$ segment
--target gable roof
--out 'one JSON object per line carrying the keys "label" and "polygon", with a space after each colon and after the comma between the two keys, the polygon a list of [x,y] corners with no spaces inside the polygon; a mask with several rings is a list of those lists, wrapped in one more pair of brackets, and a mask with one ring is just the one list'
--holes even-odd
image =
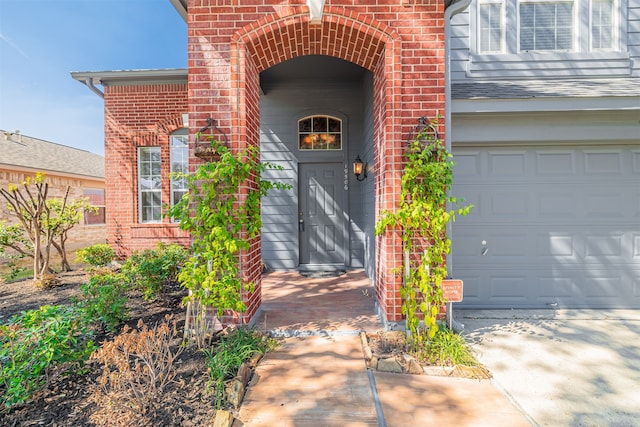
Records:
{"label": "gable roof", "polygon": [[58,144],[12,132],[0,130],[0,169],[4,166],[14,166],[33,169],[36,171],[61,173],[95,178],[104,179],[105,175],[104,157],[100,155],[84,150]]}

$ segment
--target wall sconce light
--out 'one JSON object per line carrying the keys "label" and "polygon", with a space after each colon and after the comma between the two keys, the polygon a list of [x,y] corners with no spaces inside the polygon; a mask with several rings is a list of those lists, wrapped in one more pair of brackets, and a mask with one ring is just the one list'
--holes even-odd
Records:
{"label": "wall sconce light", "polygon": [[[367,178],[367,174],[366,169],[367,164],[363,164],[362,160],[360,158],[358,154],[357,156],[353,163],[353,171],[358,181],[363,181]],[[364,177],[360,178],[361,174]]]}
{"label": "wall sconce light", "polygon": [[183,127],[186,128],[190,127],[189,126],[189,114],[187,113],[182,113],[181,115]]}

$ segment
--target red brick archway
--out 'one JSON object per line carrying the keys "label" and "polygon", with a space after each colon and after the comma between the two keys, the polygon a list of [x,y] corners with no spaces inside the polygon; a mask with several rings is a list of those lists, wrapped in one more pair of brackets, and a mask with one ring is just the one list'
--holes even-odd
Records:
{"label": "red brick archway", "polygon": [[[443,114],[444,100],[444,42],[443,5],[436,0],[429,0],[419,5],[403,5],[396,1],[364,0],[353,6],[326,5],[321,25],[309,24],[308,9],[304,6],[287,7],[265,0],[261,6],[231,6],[189,5],[189,106],[191,133],[195,132],[210,117],[216,118],[221,128],[228,132],[233,149],[259,144],[259,72],[291,58],[306,55],[327,55],[350,61],[371,71],[374,76],[374,117],[375,211],[392,210],[398,205],[402,165],[403,145],[417,116]],[[377,299],[383,315],[389,321],[401,321],[398,268],[401,264],[401,243],[397,234],[376,239],[376,271]],[[249,252],[241,256],[241,270],[245,280],[256,283],[255,292],[245,298],[248,309],[241,322],[249,322],[261,304],[260,274],[260,240],[256,239]]]}

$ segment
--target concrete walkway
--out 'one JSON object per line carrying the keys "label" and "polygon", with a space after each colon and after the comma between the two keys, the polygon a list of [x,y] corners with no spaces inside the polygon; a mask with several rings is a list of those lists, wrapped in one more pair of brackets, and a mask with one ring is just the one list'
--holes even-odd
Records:
{"label": "concrete walkway", "polygon": [[256,326],[270,330],[285,338],[276,350],[267,354],[257,368],[233,426],[295,427],[306,426],[379,426],[400,427],[430,425],[457,426],[530,426],[529,422],[490,381],[420,375],[387,374],[367,371],[358,331],[374,332],[382,328],[373,314],[373,291],[363,272],[353,271],[336,278],[314,279],[302,278],[296,273],[270,273],[263,278],[263,314]]}
{"label": "concrete walkway", "polygon": [[454,313],[457,320],[464,324],[465,337],[470,340],[480,362],[494,374],[494,383],[528,416],[535,426],[640,426],[640,310],[459,310]]}

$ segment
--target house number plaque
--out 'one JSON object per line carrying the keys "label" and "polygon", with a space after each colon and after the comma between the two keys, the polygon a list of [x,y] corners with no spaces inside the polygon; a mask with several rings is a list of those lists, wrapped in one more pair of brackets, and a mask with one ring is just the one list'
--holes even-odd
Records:
{"label": "house number plaque", "polygon": [[444,297],[448,303],[457,302],[461,302],[463,299],[463,280],[447,279],[442,280],[442,289]]}

